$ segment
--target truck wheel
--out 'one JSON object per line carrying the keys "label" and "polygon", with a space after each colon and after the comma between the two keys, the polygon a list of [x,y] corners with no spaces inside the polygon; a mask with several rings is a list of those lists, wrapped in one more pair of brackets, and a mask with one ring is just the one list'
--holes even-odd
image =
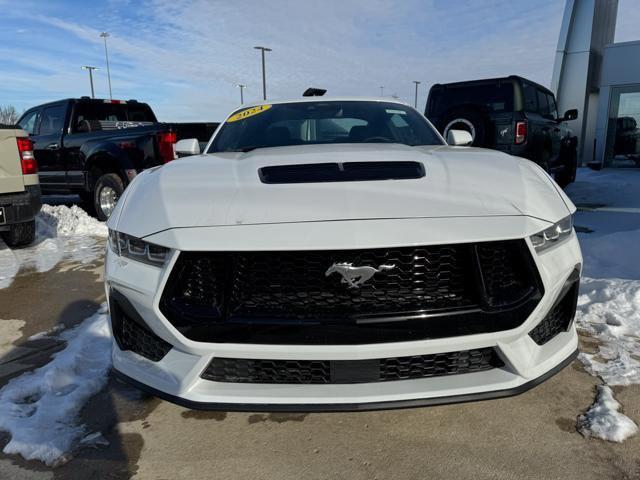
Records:
{"label": "truck wheel", "polygon": [[107,173],[99,177],[95,185],[94,194],[94,206],[97,218],[102,221],[106,221],[114,210],[118,200],[124,191],[124,185],[122,180],[116,173]]}
{"label": "truck wheel", "polygon": [[577,153],[574,147],[567,155],[568,158],[565,160],[563,169],[560,173],[556,175],[556,181],[560,187],[565,188],[571,183],[575,181],[577,168]]}
{"label": "truck wheel", "polygon": [[33,242],[35,238],[35,220],[27,222],[14,224],[10,226],[10,230],[6,232],[2,232],[2,237],[6,244],[11,247],[25,246]]}

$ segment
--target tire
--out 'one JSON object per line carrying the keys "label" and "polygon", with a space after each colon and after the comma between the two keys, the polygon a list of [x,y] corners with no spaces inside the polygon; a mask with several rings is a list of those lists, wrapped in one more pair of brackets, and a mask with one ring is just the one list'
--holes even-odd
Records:
{"label": "tire", "polygon": [[32,221],[10,225],[10,230],[6,232],[2,232],[2,238],[8,246],[13,247],[25,246],[32,243],[35,238],[35,220],[30,220]]}
{"label": "tire", "polygon": [[556,181],[560,187],[565,188],[570,184],[575,181],[577,168],[577,152],[574,147],[570,152],[567,153],[567,158],[564,163],[565,163],[564,167],[562,171],[556,175]]}
{"label": "tire", "polygon": [[550,156],[549,152],[546,150],[542,150],[534,160],[534,162],[540,166],[544,170],[548,173],[550,172],[550,168],[549,164]]}
{"label": "tire", "polygon": [[113,211],[117,202],[124,190],[124,184],[121,178],[116,173],[108,173],[100,176],[96,182],[93,194],[93,205],[95,210],[96,218],[102,221],[106,221]]}
{"label": "tire", "polygon": [[445,116],[441,124],[441,131],[446,140],[447,135],[449,130],[453,129],[469,131],[473,139],[472,146],[482,147],[486,145],[486,132],[485,121],[481,114],[471,109],[455,110]]}

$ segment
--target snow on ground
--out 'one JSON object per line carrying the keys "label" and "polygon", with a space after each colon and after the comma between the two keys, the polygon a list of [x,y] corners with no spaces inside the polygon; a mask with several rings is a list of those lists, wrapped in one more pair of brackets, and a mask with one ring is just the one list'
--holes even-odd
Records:
{"label": "snow on ground", "polygon": [[50,270],[63,260],[69,260],[81,263],[89,263],[103,254],[104,250],[104,239],[107,235],[107,228],[105,224],[88,215],[84,210],[77,206],[53,206],[44,204],[36,219],[36,239],[33,244],[24,248],[10,249],[0,239],[0,288],[7,288],[19,272],[32,270],[43,272]]}
{"label": "snow on ground", "polygon": [[38,369],[13,379],[0,390],[0,431],[7,431],[12,437],[2,451],[7,454],[20,454],[26,459],[38,459],[50,466],[61,464],[69,460],[71,452],[80,446],[103,446],[106,441],[99,432],[87,432],[85,426],[79,423],[79,414],[85,403],[105,386],[111,363],[111,340],[106,303],[100,310],[74,328],[61,333],[58,337],[67,342],[65,349],[55,354],[49,363]]}
{"label": "snow on ground", "polygon": [[619,407],[607,385],[628,385],[640,383],[640,169],[593,171],[581,168],[576,182],[568,188],[567,192],[579,209],[575,219],[584,258],[583,278],[578,301],[576,320],[578,328],[599,340],[598,350],[595,354],[581,353],[579,357],[588,372],[601,378],[606,385],[599,387],[598,400],[580,420],[581,431],[607,440],[620,441],[638,431],[635,423],[617,411]]}
{"label": "snow on ground", "polygon": [[606,440],[616,442],[621,442],[638,432],[638,428],[633,421],[623,414],[619,412],[620,405],[614,398],[611,388],[607,386],[601,385],[598,388],[598,393],[596,401],[585,414],[580,416],[578,420],[578,428],[580,432],[587,437],[594,436]]}

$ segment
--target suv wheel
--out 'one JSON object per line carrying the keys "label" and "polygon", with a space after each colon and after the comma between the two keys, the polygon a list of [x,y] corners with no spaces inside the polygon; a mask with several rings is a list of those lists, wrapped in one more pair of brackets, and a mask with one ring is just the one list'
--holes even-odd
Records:
{"label": "suv wheel", "polygon": [[97,218],[102,221],[106,221],[114,210],[118,200],[124,191],[124,185],[122,180],[116,173],[108,173],[99,177],[96,183],[94,191],[94,206]]}
{"label": "suv wheel", "polygon": [[449,130],[463,130],[469,132],[473,140],[472,146],[485,146],[485,130],[484,121],[481,115],[473,110],[458,110],[451,113],[445,117],[442,123],[444,126],[442,133],[446,140]]}
{"label": "suv wheel", "polygon": [[6,232],[2,232],[2,237],[8,246],[13,247],[24,246],[33,242],[35,238],[35,220],[27,222],[14,224],[10,226],[10,230]]}

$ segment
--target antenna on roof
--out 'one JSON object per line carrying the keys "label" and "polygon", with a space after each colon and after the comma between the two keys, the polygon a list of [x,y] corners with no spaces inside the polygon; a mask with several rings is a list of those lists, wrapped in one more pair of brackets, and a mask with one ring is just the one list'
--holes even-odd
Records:
{"label": "antenna on roof", "polygon": [[326,89],[315,88],[311,87],[311,88],[306,89],[303,94],[303,98],[304,97],[323,96],[327,91]]}

